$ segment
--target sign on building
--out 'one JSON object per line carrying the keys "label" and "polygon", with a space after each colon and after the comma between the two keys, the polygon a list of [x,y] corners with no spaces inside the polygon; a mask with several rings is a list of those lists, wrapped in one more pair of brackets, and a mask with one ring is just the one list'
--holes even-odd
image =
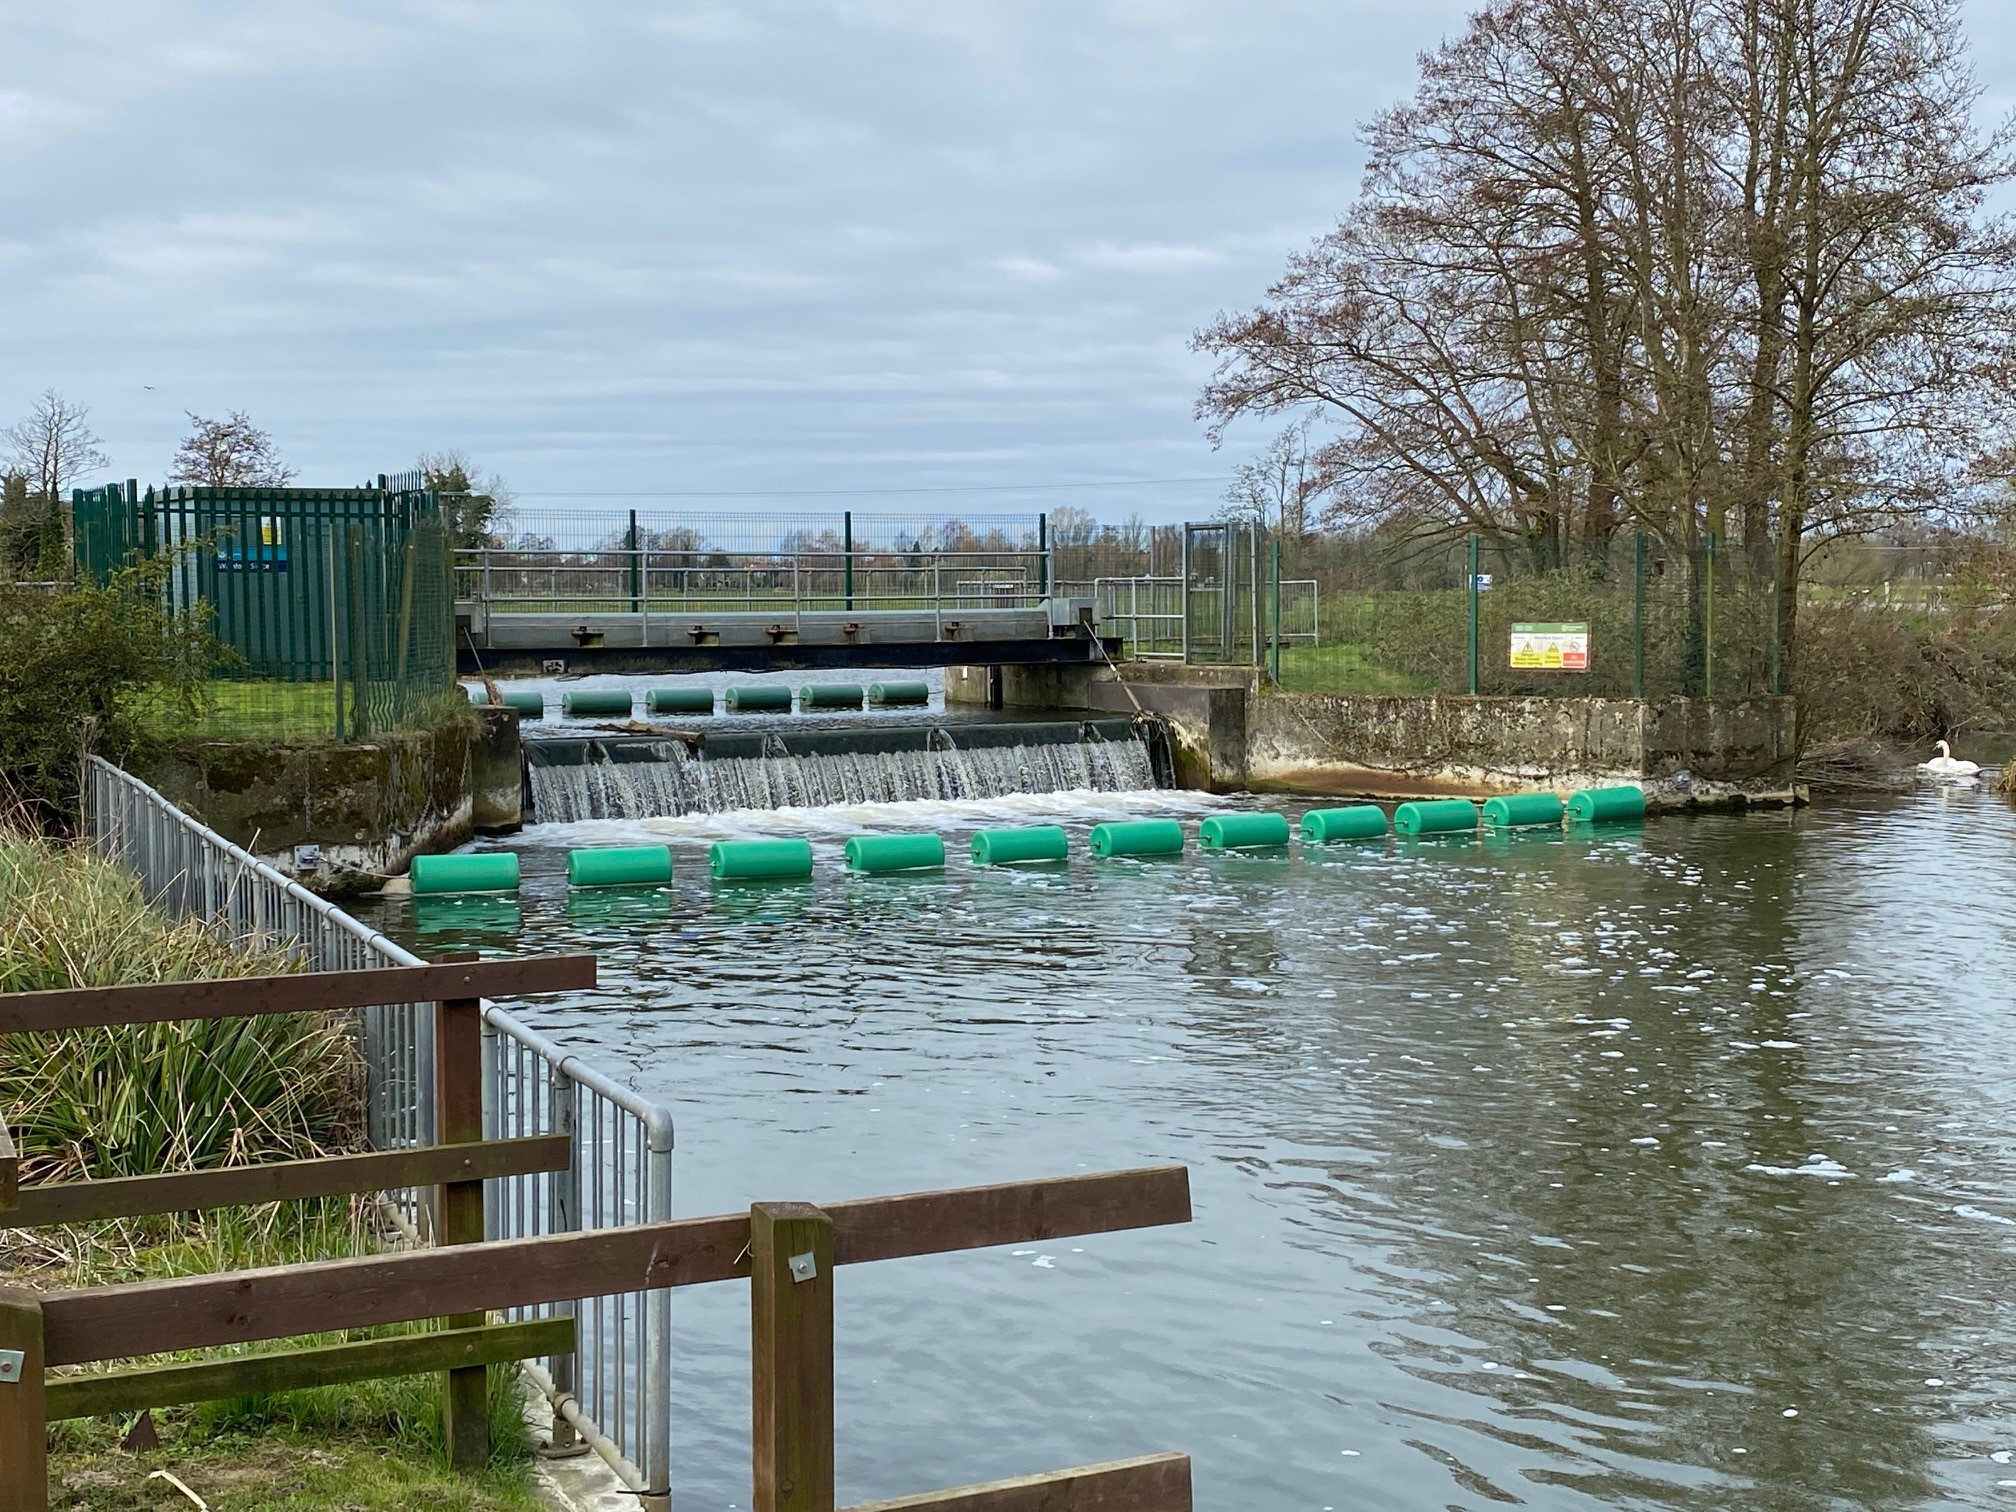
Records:
{"label": "sign on building", "polygon": [[1515,669],[1527,668],[1572,671],[1587,671],[1589,666],[1589,628],[1587,622],[1559,622],[1555,623],[1514,623],[1511,629],[1510,664]]}

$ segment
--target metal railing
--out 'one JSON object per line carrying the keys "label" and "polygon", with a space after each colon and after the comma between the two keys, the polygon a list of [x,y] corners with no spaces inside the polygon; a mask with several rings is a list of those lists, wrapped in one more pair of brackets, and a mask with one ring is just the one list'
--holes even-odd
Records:
{"label": "metal railing", "polygon": [[1131,654],[1137,657],[1181,657],[1184,649],[1184,579],[1179,576],[1152,575],[1120,578],[1102,577],[1092,583],[1098,623],[1126,641]]}
{"label": "metal railing", "polygon": [[[516,1238],[670,1220],[673,1128],[670,1112],[589,1067],[568,1050],[488,1002],[484,1003],[485,1137],[562,1132],[573,1135],[573,1158],[566,1172],[491,1181],[485,1193],[488,1238]],[[425,965],[423,960],[202,825],[144,782],[95,756],[86,767],[85,827],[95,853],[137,875],[149,901],[172,916],[201,918],[238,940],[283,948],[313,970]],[[580,1436],[654,1512],[670,1507],[670,1294],[661,1290],[596,1298],[581,1311],[578,1354],[526,1367],[553,1407],[556,1448]],[[432,1004],[405,1004],[365,1010],[356,1035],[366,1065],[369,1138],[381,1150],[431,1143],[434,1135]],[[401,1226],[422,1237],[429,1219],[425,1192],[387,1193]],[[575,1312],[565,1304],[523,1313]]]}
{"label": "metal railing", "polygon": [[923,551],[914,553],[820,550],[743,553],[643,547],[579,551],[471,548],[454,553],[455,599],[495,613],[628,613],[637,615],[754,612],[793,617],[807,613],[1039,608],[1050,590],[1046,550]]}

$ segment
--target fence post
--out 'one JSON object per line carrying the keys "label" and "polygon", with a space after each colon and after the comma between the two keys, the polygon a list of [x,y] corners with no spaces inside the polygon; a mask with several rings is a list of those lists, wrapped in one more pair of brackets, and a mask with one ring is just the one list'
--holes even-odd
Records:
{"label": "fence post", "polygon": [[758,1204],[750,1209],[752,1379],[753,1383],[752,1512],[832,1512],[835,1507],[833,1353],[833,1230],[830,1218],[814,1205],[794,1203]]}
{"label": "fence post", "polygon": [[371,723],[367,700],[371,673],[364,648],[367,595],[364,574],[365,551],[363,526],[353,523],[346,530],[346,588],[347,640],[346,653],[351,681],[349,708],[350,727],[347,738],[361,739],[368,735]]}
{"label": "fence post", "polygon": [[1050,553],[1047,524],[1047,513],[1038,513],[1038,572],[1039,598],[1049,597],[1051,576],[1050,567]]}
{"label": "fence post", "polygon": [[[479,998],[439,1001],[435,1007],[436,1142],[442,1144],[475,1142],[483,1139],[481,1009]],[[444,1396],[444,1437],[451,1467],[462,1474],[482,1470],[490,1455],[486,1366],[464,1366],[447,1371]],[[435,1240],[442,1245],[481,1243],[485,1234],[483,1182],[477,1181],[445,1183],[438,1193]],[[447,1327],[479,1327],[489,1320],[484,1312],[451,1316]]]}
{"label": "fence post", "polygon": [[47,1430],[43,1375],[43,1323],[39,1296],[29,1289],[0,1286],[0,1512],[48,1512],[48,1491],[46,1452]]}
{"label": "fence post", "polygon": [[1467,592],[1468,612],[1467,635],[1467,689],[1470,696],[1476,696],[1480,691],[1479,646],[1479,536],[1473,532],[1468,535],[1467,566]]}
{"label": "fence post", "polygon": [[1714,698],[1714,611],[1716,564],[1718,540],[1716,531],[1708,531],[1706,537],[1704,623],[1704,697],[1710,700]]}
{"label": "fence post", "polygon": [[641,595],[638,553],[640,549],[637,511],[633,509],[629,511],[627,542],[629,554],[629,592],[632,613],[639,613]]}
{"label": "fence post", "polygon": [[[548,1095],[554,1115],[552,1132],[568,1134],[571,1140],[569,1166],[550,1175],[548,1229],[555,1234],[580,1231],[582,1204],[582,1144],[579,1135],[579,1093],[577,1085],[558,1064],[549,1067]],[[578,1353],[550,1358],[549,1370],[557,1394],[564,1398],[575,1397],[579,1389]],[[555,1457],[574,1454],[580,1441],[574,1427],[558,1409],[553,1412],[549,1443]],[[580,1307],[575,1301],[556,1304],[556,1314],[579,1317]]]}
{"label": "fence post", "polygon": [[1644,590],[1645,534],[1642,530],[1634,533],[1634,576],[1633,593],[1634,625],[1633,663],[1633,698],[1642,701],[1644,697]]}
{"label": "fence post", "polygon": [[1271,680],[1278,686],[1280,681],[1281,639],[1281,543],[1278,538],[1270,541],[1270,575],[1271,631],[1269,639],[1269,661]]}
{"label": "fence post", "polygon": [[854,611],[854,554],[851,510],[843,512],[843,579],[844,607],[847,612]]}

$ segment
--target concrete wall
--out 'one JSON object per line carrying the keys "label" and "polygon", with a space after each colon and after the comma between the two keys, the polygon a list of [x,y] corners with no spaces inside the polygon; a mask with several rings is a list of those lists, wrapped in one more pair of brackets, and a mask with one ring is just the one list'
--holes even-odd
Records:
{"label": "concrete wall", "polygon": [[[1161,714],[1169,724],[1181,785],[1217,791],[1251,789],[1385,797],[1470,794],[1636,782],[1661,806],[1794,801],[1794,713],[1791,699],[1687,700],[1292,694],[1264,686],[1258,672],[1165,662],[1124,663],[1125,682],[1103,668],[997,669],[991,682],[1003,705]],[[989,688],[988,669],[952,669],[947,693]]]}
{"label": "concrete wall", "polygon": [[466,728],[453,727],[345,745],[230,741],[197,742],[140,774],[171,800],[232,841],[326,896],[338,897],[376,890],[386,878],[404,870],[414,855],[454,848],[472,836],[471,737]]}

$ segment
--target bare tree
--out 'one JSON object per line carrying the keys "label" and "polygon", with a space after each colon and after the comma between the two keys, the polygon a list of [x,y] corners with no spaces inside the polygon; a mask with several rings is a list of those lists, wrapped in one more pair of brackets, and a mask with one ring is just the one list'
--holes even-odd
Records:
{"label": "bare tree", "polygon": [[109,460],[97,435],[90,428],[88,407],[74,403],[51,387],[38,397],[26,418],[0,432],[12,455],[13,469],[25,476],[30,493],[50,502],[60,500],[64,490],[79,479],[105,467]]}
{"label": "bare tree", "polygon": [[77,480],[105,467],[109,461],[89,423],[89,410],[51,388],[42,392],[25,418],[0,433],[13,457],[9,471],[21,480],[12,495],[10,512],[22,571],[29,568],[25,522],[32,517],[33,570],[45,578],[63,575],[67,558],[67,525],[62,493]]}
{"label": "bare tree", "polygon": [[187,412],[192,429],[179,445],[167,475],[168,483],[215,487],[285,487],[298,473],[283,464],[271,435],[255,424],[244,411],[235,410],[219,421]]}
{"label": "bare tree", "polygon": [[1684,549],[1706,531],[1740,539],[1780,582],[1780,642],[1791,659],[1799,571],[1810,540],[1953,511],[1969,495],[1972,462],[2003,439],[2016,378],[2016,230],[1983,207],[2016,174],[2009,131],[1977,132],[1958,0],[1489,0],[1462,34],[1425,58],[1415,97],[1371,123],[1365,188],[1335,230],[1298,256],[1256,310],[1222,316],[1196,338],[1220,363],[1197,406],[1215,438],[1244,416],[1310,420],[1309,466],[1325,496],[1324,524],[1483,533],[1526,545],[1542,565],[1635,526]]}
{"label": "bare tree", "polygon": [[1223,514],[1229,518],[1251,520],[1285,539],[1299,540],[1307,535],[1313,522],[1312,505],[1321,492],[1321,477],[1308,451],[1308,425],[1306,421],[1279,432],[1255,459],[1237,467],[1226,493]]}

